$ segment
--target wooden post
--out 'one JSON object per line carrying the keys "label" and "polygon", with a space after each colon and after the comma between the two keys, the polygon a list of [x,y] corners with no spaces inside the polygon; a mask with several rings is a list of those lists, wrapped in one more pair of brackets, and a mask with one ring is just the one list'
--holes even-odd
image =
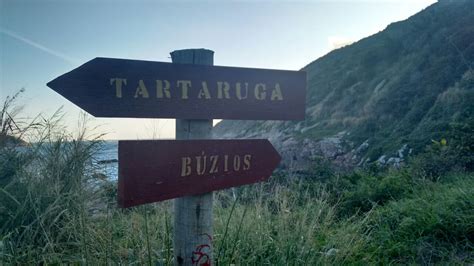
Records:
{"label": "wooden post", "polygon": [[[213,220],[212,210],[213,202],[213,192],[200,195],[178,198],[174,200],[174,261],[175,265],[211,265],[213,260],[212,252]],[[213,123],[212,119],[200,120],[176,119],[176,139],[211,139],[212,122]],[[213,51],[205,49],[186,49],[171,52],[172,62],[177,63],[209,65],[213,65]]]}

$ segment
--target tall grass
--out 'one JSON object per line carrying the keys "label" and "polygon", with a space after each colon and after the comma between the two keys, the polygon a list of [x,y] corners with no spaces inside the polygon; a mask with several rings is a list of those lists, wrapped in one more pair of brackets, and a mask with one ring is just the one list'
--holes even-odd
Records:
{"label": "tall grass", "polygon": [[[92,161],[94,152],[101,147],[100,140],[86,141],[85,131],[74,137],[65,134],[60,124],[61,116],[56,114],[52,119],[44,121],[41,128],[37,127],[39,139],[29,147],[22,149],[18,147],[2,147],[2,170],[10,168],[13,161],[16,166],[3,177],[0,193],[1,218],[1,261],[7,264],[67,263],[114,264],[149,264],[156,261],[164,265],[172,265],[172,224],[171,201],[125,210],[117,209],[115,202],[115,184],[96,178]],[[354,249],[357,223],[353,223],[343,231],[335,230],[338,223],[335,214],[335,208],[328,200],[328,195],[324,188],[291,181],[281,177],[278,182],[244,187],[237,190],[238,198],[234,199],[225,191],[217,193],[214,245],[216,257],[220,264],[281,264],[325,261],[336,255],[332,253],[337,248],[340,253],[351,253]]]}
{"label": "tall grass", "polygon": [[[217,219],[215,224],[218,232],[227,232],[224,237],[220,233],[216,234],[217,240],[216,244],[219,251],[218,262],[227,265],[231,264],[244,265],[311,265],[329,262],[342,262],[350,256],[360,245],[362,240],[359,235],[362,223],[356,220],[340,222],[336,214],[336,206],[330,203],[329,196],[323,186],[317,185],[309,189],[300,183],[296,182],[288,186],[284,186],[277,184],[262,184],[242,189],[242,202],[238,202],[231,217],[232,208],[216,208]],[[230,216],[230,223],[226,224]]]}
{"label": "tall grass", "polygon": [[367,225],[371,232],[370,241],[367,245],[367,251],[377,263],[386,264],[393,262],[404,263],[430,264],[435,263],[452,263],[473,262],[474,258],[473,248],[474,238],[474,182],[473,175],[461,177],[457,176],[452,183],[442,184],[438,183],[432,184],[419,191],[418,195],[391,202],[385,206],[377,210]]}
{"label": "tall grass", "polygon": [[[65,258],[74,260],[79,256],[82,261],[88,256],[84,241],[88,203],[96,196],[89,187],[90,179],[89,166],[92,155],[100,142],[94,141],[84,141],[87,136],[85,129],[81,131],[74,138],[66,134],[58,124],[62,118],[59,111],[49,119],[42,119],[41,123],[36,123],[33,136],[37,137],[27,146],[6,145],[1,147],[1,158],[2,174],[0,182],[1,213],[0,217],[2,244],[5,258],[9,261],[10,259],[28,262],[39,261],[61,261]],[[70,253],[80,246],[83,252]]]}
{"label": "tall grass", "polygon": [[[215,193],[214,220],[214,256],[219,265],[294,265],[393,264],[474,263],[473,249],[474,233],[474,184],[473,173],[444,174],[433,180],[415,175],[418,171],[358,172],[342,176],[319,168],[308,178],[295,178],[283,173],[277,174],[268,182]],[[61,114],[57,113],[49,119],[40,118],[25,136],[35,136],[27,147],[18,144],[0,146],[0,264],[77,264],[106,265],[110,264],[173,265],[171,200],[123,210],[116,207],[116,184],[102,178],[101,171],[94,162],[94,153],[101,148],[100,136],[90,136],[83,122],[77,135],[67,134],[61,124]]]}

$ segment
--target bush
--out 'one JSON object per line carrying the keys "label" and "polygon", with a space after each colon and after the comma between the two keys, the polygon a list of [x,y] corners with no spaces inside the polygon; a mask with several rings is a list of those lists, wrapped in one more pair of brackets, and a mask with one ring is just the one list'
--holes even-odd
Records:
{"label": "bush", "polygon": [[451,124],[446,134],[446,138],[442,138],[438,141],[433,140],[431,145],[427,145],[425,152],[417,155],[409,161],[411,173],[418,178],[432,180],[434,181],[452,171],[474,171],[474,119],[469,122],[461,124]]}
{"label": "bush", "polygon": [[443,262],[456,263],[468,263],[474,260],[473,252],[474,236],[474,213],[471,208],[474,204],[474,180],[472,175],[460,176],[456,182],[445,184],[434,184],[419,191],[410,198],[394,201],[379,209],[375,210],[367,225],[368,235],[368,249],[377,263],[388,264],[389,262],[427,264]]}
{"label": "bush", "polygon": [[376,174],[363,171],[360,171],[333,178],[329,184],[330,191],[335,195],[339,205],[338,212],[343,217],[351,216],[360,212],[368,212],[376,206],[385,204],[393,200],[397,200],[410,194],[413,190],[413,183],[410,176],[403,172],[399,172],[395,171],[386,173],[380,173]]}

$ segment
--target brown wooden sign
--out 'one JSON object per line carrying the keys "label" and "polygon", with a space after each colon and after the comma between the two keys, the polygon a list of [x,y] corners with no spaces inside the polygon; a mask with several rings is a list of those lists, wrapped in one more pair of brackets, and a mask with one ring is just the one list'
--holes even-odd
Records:
{"label": "brown wooden sign", "polygon": [[302,71],[291,71],[183,64],[106,58],[96,58],[46,84],[51,88],[92,115],[99,117],[167,118],[192,119],[230,119],[253,120],[303,120],[305,112],[306,73]]}
{"label": "brown wooden sign", "polygon": [[280,161],[281,157],[268,140],[260,139],[253,140],[156,140],[134,141],[119,141],[119,170],[118,199],[120,207],[127,207],[170,199],[183,196],[200,194],[216,190],[263,181],[267,180]]}

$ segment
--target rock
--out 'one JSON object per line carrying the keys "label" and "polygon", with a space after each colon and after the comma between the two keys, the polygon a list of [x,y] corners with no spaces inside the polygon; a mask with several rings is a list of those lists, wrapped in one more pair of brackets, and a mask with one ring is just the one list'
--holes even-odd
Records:
{"label": "rock", "polygon": [[391,157],[387,160],[386,164],[389,165],[393,166],[397,168],[399,168],[401,165],[402,159],[397,157]]}
{"label": "rock", "polygon": [[[359,161],[359,157],[353,157],[353,154],[345,155],[350,151],[348,148],[354,146],[343,139],[347,133],[343,131],[331,137],[324,138],[320,140],[308,138],[299,139],[294,134],[296,127],[300,132],[305,130],[301,122],[290,125],[286,125],[292,122],[282,122],[268,121],[258,124],[254,121],[243,121],[240,127],[245,126],[255,125],[251,132],[243,131],[235,125],[238,123],[228,123],[229,127],[225,128],[218,124],[213,131],[214,138],[267,138],[272,144],[282,157],[280,168],[298,172],[306,172],[311,169],[315,158],[321,157],[336,161],[335,162],[338,167],[345,169],[352,167]],[[314,125],[308,126],[306,130],[313,127]],[[282,130],[282,126],[285,126],[287,130]]]}
{"label": "rock", "polygon": [[118,159],[108,159],[104,160],[100,160],[96,162],[99,164],[103,164],[114,163],[118,162]]}
{"label": "rock", "polygon": [[316,123],[310,126],[306,127],[305,127],[300,130],[301,133],[305,133],[305,132],[318,126],[319,124],[320,123]]}
{"label": "rock", "polygon": [[378,163],[382,165],[385,165],[386,162],[385,157],[386,159],[386,155],[384,155],[380,156],[377,160],[377,164]]}
{"label": "rock", "polygon": [[332,137],[330,138],[326,138],[318,142],[319,145],[318,145],[321,152],[324,157],[332,159],[335,159],[337,155],[338,155],[342,154],[343,150],[341,144],[342,142],[340,138],[336,137]]}
{"label": "rock", "polygon": [[340,250],[333,248],[330,249],[324,253],[326,256],[332,256],[336,255],[336,253]]}
{"label": "rock", "polygon": [[404,152],[407,150],[408,146],[409,145],[405,144],[396,152],[398,153],[398,157],[402,159],[404,158]]}
{"label": "rock", "polygon": [[355,153],[360,154],[365,151],[366,151],[369,146],[369,144],[368,139],[366,140],[360,145],[359,146],[355,151]]}
{"label": "rock", "polygon": [[101,173],[93,173],[92,176],[92,178],[102,180],[108,180],[108,178],[105,174]]}

